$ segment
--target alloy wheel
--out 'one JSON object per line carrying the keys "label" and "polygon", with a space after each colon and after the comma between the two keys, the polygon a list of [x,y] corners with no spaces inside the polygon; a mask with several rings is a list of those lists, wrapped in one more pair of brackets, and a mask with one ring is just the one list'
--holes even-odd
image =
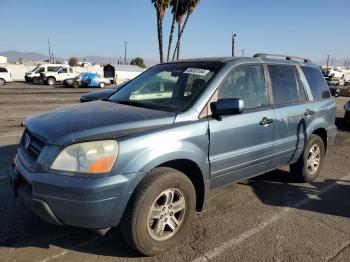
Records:
{"label": "alloy wheel", "polygon": [[147,224],[148,231],[152,238],[156,240],[161,241],[171,238],[180,228],[184,220],[186,209],[186,199],[184,194],[178,189],[174,188],[169,188],[171,189],[164,190],[156,199],[153,203],[149,211]]}

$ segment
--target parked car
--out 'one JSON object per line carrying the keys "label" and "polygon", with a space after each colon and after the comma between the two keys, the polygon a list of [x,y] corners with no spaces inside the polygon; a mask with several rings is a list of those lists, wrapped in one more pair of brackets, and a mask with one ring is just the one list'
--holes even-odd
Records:
{"label": "parked car", "polygon": [[60,67],[65,66],[67,66],[64,64],[46,64],[42,65],[39,65],[29,72],[25,73],[25,80],[28,82],[33,82],[34,84],[38,84],[40,81],[41,73],[49,72],[53,72],[57,71]]}
{"label": "parked car", "polygon": [[83,73],[75,77],[66,79],[63,81],[63,85],[70,87],[79,88],[81,83],[80,83],[82,79],[88,75],[88,74],[92,74],[90,73]]}
{"label": "parked car", "polygon": [[107,85],[111,85],[111,81],[107,78],[103,77],[98,74],[94,73],[89,73],[91,74],[83,75],[85,76],[81,79],[80,84],[81,86],[92,87],[96,87],[103,88]]}
{"label": "parked car", "polygon": [[337,86],[331,86],[333,85],[329,86],[330,91],[332,96],[338,97],[340,93],[340,88]]}
{"label": "parked car", "polygon": [[333,78],[344,78],[345,74],[344,76],[344,73],[336,69],[332,68],[329,70],[329,76]]}
{"label": "parked car", "polygon": [[94,101],[99,100],[105,100],[107,99],[114,94],[129,82],[130,81],[127,81],[110,89],[106,89],[93,92],[83,95],[80,97],[80,101],[81,103]]}
{"label": "parked car", "polygon": [[[258,54],[251,58],[219,58],[186,60],[156,65],[143,73],[126,85],[107,100],[80,104],[58,109],[26,119],[23,124],[25,128],[14,163],[8,173],[11,189],[33,211],[49,223],[84,227],[105,232],[111,227],[119,226],[126,242],[144,255],[155,255],[175,246],[185,234],[195,211],[201,211],[210,189],[233,183],[259,175],[286,165],[290,166],[291,174],[302,181],[314,181],[320,172],[328,145],[334,142],[336,134],[335,118],[336,104],[323,77],[319,68],[308,59]],[[154,97],[146,96],[134,100],[133,95],[156,77],[165,83],[173,80],[171,96]]]}
{"label": "parked car", "polygon": [[348,101],[344,106],[345,111],[344,118],[345,122],[349,123],[350,121],[350,101]]}
{"label": "parked car", "polygon": [[12,75],[10,69],[6,67],[0,67],[0,86],[4,85],[6,83],[12,82]]}
{"label": "parked car", "polygon": [[59,67],[54,71],[49,71],[41,73],[40,76],[41,80],[46,84],[50,85],[54,85],[57,82],[62,82],[66,79],[71,78],[76,76],[76,74],[73,69],[69,65],[66,65]]}

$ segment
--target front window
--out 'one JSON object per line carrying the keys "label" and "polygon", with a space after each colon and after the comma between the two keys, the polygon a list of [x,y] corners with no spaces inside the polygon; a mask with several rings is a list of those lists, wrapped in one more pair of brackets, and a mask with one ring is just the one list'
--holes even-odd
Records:
{"label": "front window", "polygon": [[40,66],[37,66],[31,70],[31,72],[35,72]]}
{"label": "front window", "polygon": [[179,112],[186,110],[204,89],[208,83],[221,66],[221,63],[199,62],[191,62],[187,63],[178,63],[158,65],[148,70],[132,81],[128,83],[118,92],[109,99],[117,103],[126,104],[166,111]]}

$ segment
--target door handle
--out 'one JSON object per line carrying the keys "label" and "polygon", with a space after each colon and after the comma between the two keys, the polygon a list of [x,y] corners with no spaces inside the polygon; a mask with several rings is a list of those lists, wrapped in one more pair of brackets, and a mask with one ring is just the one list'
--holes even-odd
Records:
{"label": "door handle", "polygon": [[274,120],[273,119],[269,119],[266,117],[262,117],[264,118],[260,121],[260,125],[264,125],[262,126],[267,125],[268,125],[274,122]]}
{"label": "door handle", "polygon": [[306,116],[314,115],[316,113],[314,111],[307,109],[304,114]]}

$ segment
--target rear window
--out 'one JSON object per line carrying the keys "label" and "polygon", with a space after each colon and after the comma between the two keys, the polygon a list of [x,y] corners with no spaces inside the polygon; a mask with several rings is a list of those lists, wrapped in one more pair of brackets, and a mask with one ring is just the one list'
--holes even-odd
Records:
{"label": "rear window", "polygon": [[4,68],[0,67],[0,72],[3,73],[7,73],[8,72],[6,68]]}
{"label": "rear window", "polygon": [[268,64],[268,69],[270,77],[272,87],[274,102],[276,104],[283,104],[297,102],[300,100],[298,87],[297,78],[293,66],[269,65]]}
{"label": "rear window", "polygon": [[308,67],[302,66],[304,67],[301,67],[304,74],[309,84],[314,100],[319,100],[324,98],[328,98],[330,97],[330,93],[329,88],[321,72],[318,68]]}

